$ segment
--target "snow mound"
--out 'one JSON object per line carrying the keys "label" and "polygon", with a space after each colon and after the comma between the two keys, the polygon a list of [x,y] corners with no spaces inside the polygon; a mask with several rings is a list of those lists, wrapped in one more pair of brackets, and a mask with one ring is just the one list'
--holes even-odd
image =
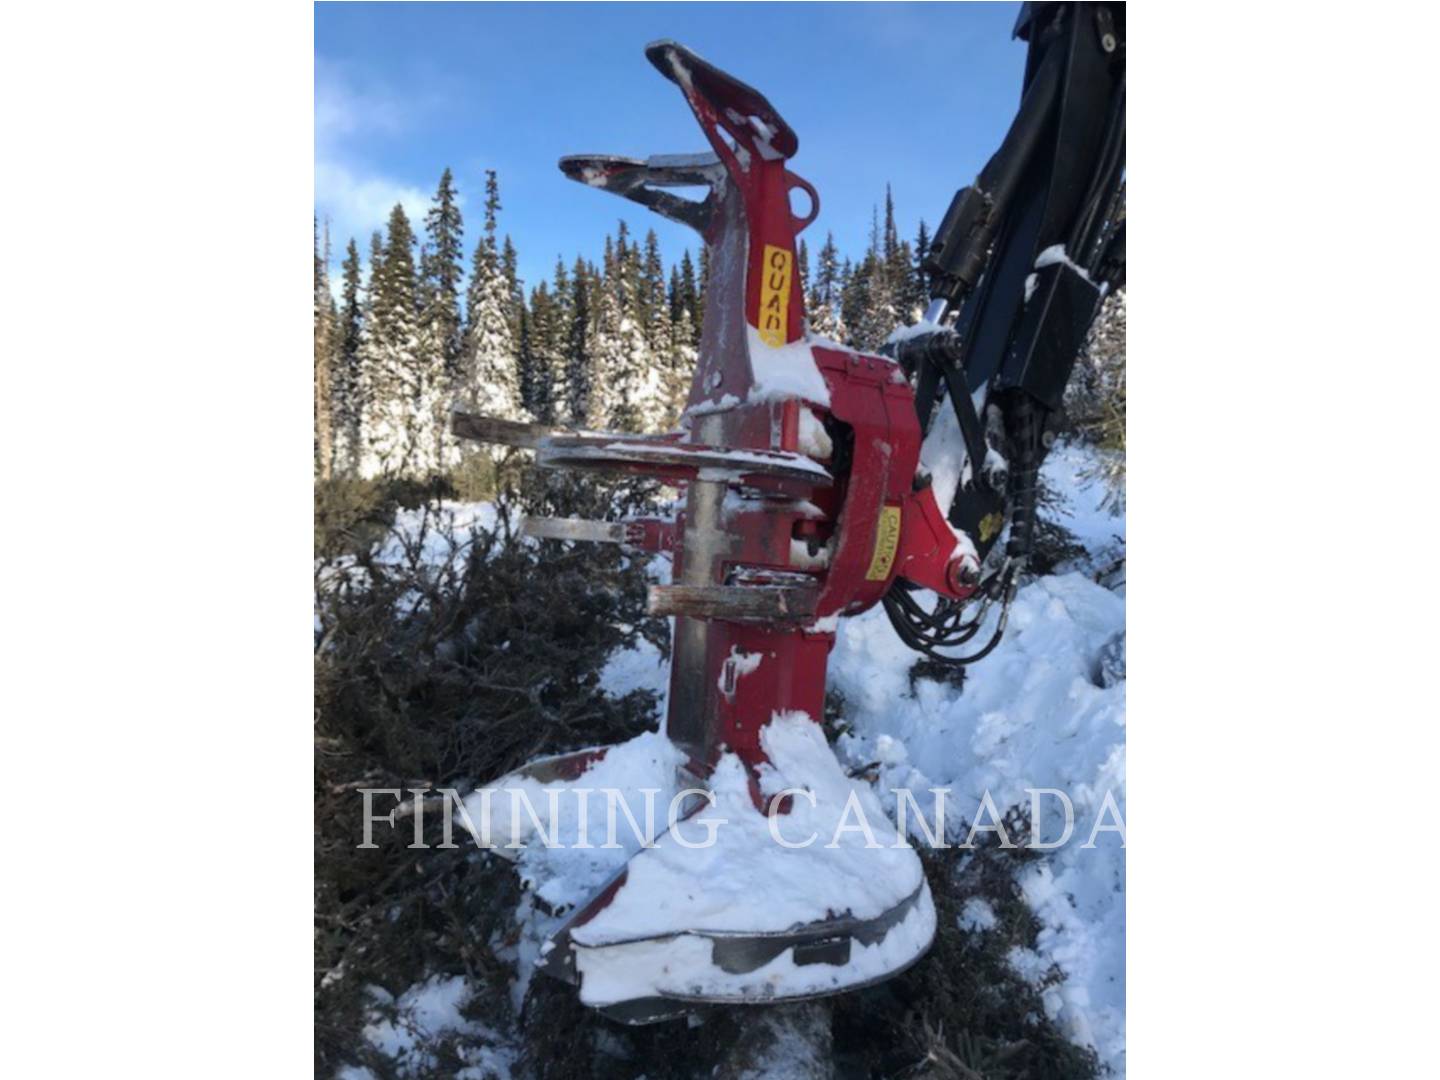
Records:
{"label": "snow mound", "polygon": [[593,945],[684,930],[778,931],[822,920],[845,911],[862,920],[880,916],[913,893],[924,879],[918,858],[896,834],[879,800],[867,784],[848,778],[826,742],[822,729],[804,713],[778,713],[760,736],[770,764],[761,767],[761,791],[766,797],[792,791],[789,811],[771,819],[755,807],[744,766],[734,754],[724,754],[709,781],[712,802],[630,862],[628,878],[611,905],[572,934],[577,944]]}
{"label": "snow mound", "polygon": [[[840,742],[844,756],[855,762],[879,762],[879,790],[908,789],[929,814],[931,788],[947,788],[947,823],[952,843],[963,841],[962,818],[974,823],[985,794],[1002,813],[1011,806],[1032,807],[1037,788],[1064,791],[1074,806],[1074,833],[1022,873],[1019,884],[1043,927],[1037,945],[1036,973],[1058,963],[1067,979],[1044,993],[1047,1011],[1076,1042],[1094,1047],[1118,1076],[1124,1073],[1124,1012],[1125,854],[1121,836],[1109,828],[1123,820],[1125,809],[1124,597],[1080,572],[1038,578],[1018,591],[1005,639],[985,661],[968,669],[963,689],[918,679],[911,695],[908,672],[915,661],[878,609],[844,621],[830,665],[831,684],[845,696],[851,730]],[[1092,552],[1124,539],[1124,522],[1099,509],[1103,493],[1085,475],[1094,458],[1079,448],[1062,448],[1049,473],[1071,502],[1069,525]],[[1040,841],[1053,845],[1065,830],[1063,808],[1057,796],[1038,795]],[[967,909],[964,918],[983,928],[983,914]],[[1093,847],[1084,846],[1098,823]],[[1030,970],[1020,957],[1016,970]]]}

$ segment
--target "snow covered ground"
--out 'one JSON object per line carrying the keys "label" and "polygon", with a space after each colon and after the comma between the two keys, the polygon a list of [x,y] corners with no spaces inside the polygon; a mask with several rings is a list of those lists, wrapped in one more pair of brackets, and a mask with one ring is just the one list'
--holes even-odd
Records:
{"label": "snow covered ground", "polygon": [[[466,1065],[454,1074],[457,1080],[488,1080],[495,1077],[509,1077],[519,1050],[500,1033],[481,1023],[464,1018],[461,1011],[475,992],[465,978],[435,976],[410,988],[397,999],[378,987],[367,988],[375,1003],[363,1035],[379,1051],[391,1059],[399,1076],[434,1066],[430,1048],[437,1040],[453,1035],[465,1037],[456,1040],[457,1051]],[[373,1080],[374,1074],[366,1068],[348,1067],[339,1071],[338,1080]]]}
{"label": "snow covered ground", "polygon": [[[1103,657],[1123,654],[1125,623],[1124,587],[1107,588],[1077,570],[1036,579],[1018,592],[1006,635],[993,654],[968,670],[963,689],[918,679],[912,697],[907,673],[913,659],[878,608],[845,622],[830,664],[831,685],[845,695],[852,731],[841,739],[840,754],[857,764],[880,762],[878,786],[886,794],[905,787],[927,813],[933,804],[932,788],[947,788],[947,822],[952,843],[964,839],[969,823],[992,820],[981,804],[987,791],[997,811],[1038,800],[1041,843],[1060,840],[1066,824],[1059,796],[1029,793],[1045,788],[1064,792],[1074,807],[1074,833],[1067,842],[1030,866],[1021,879],[1026,899],[1043,925],[1037,957],[1016,956],[1016,968],[1038,978],[1053,961],[1068,975],[1064,983],[1045,992],[1047,1010],[1077,1042],[1094,1047],[1119,1076],[1124,1076],[1124,1008],[1125,861],[1120,835],[1105,828],[1122,822],[1125,811],[1125,682],[1101,671]],[[1074,511],[1065,520],[1099,561],[1109,565],[1125,523],[1099,507],[1104,492],[1083,476],[1090,455],[1062,446],[1047,464],[1047,477],[1069,497]],[[983,927],[986,913],[967,909],[968,922]],[[1086,847],[1098,820],[1102,829]]]}

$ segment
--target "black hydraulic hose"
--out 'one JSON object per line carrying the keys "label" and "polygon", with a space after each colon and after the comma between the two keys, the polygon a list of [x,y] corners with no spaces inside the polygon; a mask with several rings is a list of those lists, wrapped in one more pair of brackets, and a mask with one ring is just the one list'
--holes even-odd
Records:
{"label": "black hydraulic hose", "polygon": [[1018,390],[1013,392],[1005,410],[1014,456],[1010,471],[1011,529],[1006,554],[1013,560],[1025,560],[1033,552],[1038,512],[1038,494],[1044,415],[1038,403],[1029,394]]}

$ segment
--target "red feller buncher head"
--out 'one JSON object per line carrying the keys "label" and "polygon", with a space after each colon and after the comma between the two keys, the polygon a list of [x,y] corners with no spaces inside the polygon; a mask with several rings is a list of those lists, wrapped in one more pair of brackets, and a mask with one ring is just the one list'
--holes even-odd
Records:
{"label": "red feller buncher head", "polygon": [[[687,785],[709,791],[692,812],[731,811],[712,848],[695,850],[663,835],[567,922],[545,946],[542,968],[578,984],[582,999],[619,1019],[640,1023],[681,1012],[696,1002],[767,1002],[836,992],[888,977],[918,959],[933,937],[934,911],[917,855],[889,830],[873,848],[850,830],[836,846],[823,826],[875,797],[844,775],[821,733],[827,660],[840,618],[876,605],[898,577],[958,601],[973,594],[979,570],[973,546],[946,522],[927,484],[917,481],[921,436],[911,385],[895,362],[807,336],[795,240],[820,212],[816,190],[786,167],[798,148],[797,135],[762,95],[675,43],[658,42],[645,55],[685,95],[712,152],[635,160],[601,155],[562,159],[566,176],[627,198],[697,230],[709,247],[710,273],[701,345],[681,432],[658,436],[570,431],[456,414],[457,435],[533,448],[540,466],[627,472],[662,478],[684,490],[676,520],[613,523],[527,521],[530,534],[558,539],[608,540],[674,555],[673,584],[651,586],[650,611],[675,618],[665,735],[679,749]],[[600,749],[533,764],[517,780],[574,785],[607,751]],[[776,844],[767,811],[781,823],[820,834],[808,848]],[[708,188],[703,201],[681,198],[670,188]],[[791,210],[796,188],[809,200],[803,218]]]}

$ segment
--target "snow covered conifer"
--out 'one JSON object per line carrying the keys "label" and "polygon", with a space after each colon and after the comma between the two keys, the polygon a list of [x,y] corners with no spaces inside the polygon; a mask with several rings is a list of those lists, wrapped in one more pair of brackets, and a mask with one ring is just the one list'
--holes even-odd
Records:
{"label": "snow covered conifer", "polygon": [[564,374],[567,421],[576,427],[594,426],[593,371],[589,350],[590,334],[590,299],[593,270],[577,255],[570,279],[567,334],[564,343]]}
{"label": "snow covered conifer", "polygon": [[667,301],[664,268],[655,231],[647,230],[644,245],[643,261],[639,263],[639,273],[637,314],[645,339],[656,356],[662,355],[669,345],[671,319]]}
{"label": "snow covered conifer", "polygon": [[808,248],[806,243],[802,238],[798,246],[797,255],[799,284],[803,296],[808,297],[810,285],[810,262]]}
{"label": "snow covered conifer", "polygon": [[698,355],[693,324],[690,311],[681,303],[677,320],[672,324],[671,341],[663,376],[663,391],[665,410],[661,425],[663,429],[670,430],[675,428],[685,407],[693,377]]}
{"label": "snow covered conifer", "polygon": [[374,311],[384,258],[382,233],[376,231],[371,234],[368,267],[364,290],[358,358],[358,380],[355,389],[354,407],[359,418],[359,439],[351,452],[357,474],[366,477],[372,476],[375,463],[370,452],[371,403],[375,397],[378,379],[380,345]]}
{"label": "snow covered conifer", "polygon": [[909,278],[909,293],[907,303],[907,314],[913,313],[912,321],[918,321],[928,305],[929,297],[929,282],[923,267],[929,252],[931,241],[926,224],[922,218],[919,224],[912,259],[911,272]]}
{"label": "snow covered conifer", "polygon": [[459,448],[449,431],[448,414],[462,358],[462,331],[459,301],[463,272],[463,225],[451,171],[446,168],[426,216],[426,233],[428,242],[422,254],[420,276],[420,348],[417,369],[417,405],[423,425],[428,415],[428,436],[418,449],[417,470],[441,471],[459,462]]}
{"label": "snow covered conifer", "polygon": [[556,359],[555,338],[556,310],[548,283],[542,281],[532,292],[529,307],[521,309],[521,334],[519,358],[519,373],[522,401],[526,409],[536,421],[549,424],[556,422],[553,367]]}
{"label": "snow covered conifer", "polygon": [[638,244],[626,244],[626,229],[622,221],[616,246],[615,277],[611,285],[619,318],[615,331],[612,369],[617,385],[609,423],[619,430],[652,432],[664,425],[665,406],[660,365],[657,361],[651,330],[655,292]]}
{"label": "snow covered conifer", "polygon": [[336,322],[335,307],[328,280],[328,261],[329,257],[328,226],[325,253],[321,254],[317,221],[315,225],[314,250],[314,302],[313,306],[314,340],[314,462],[316,476],[323,481],[329,479],[332,471],[334,444],[332,409]]}
{"label": "snow covered conifer", "polygon": [[699,272],[695,309],[696,313],[697,343],[699,339],[699,335],[703,334],[703,326],[706,294],[709,278],[709,244],[702,244],[700,251]]}
{"label": "snow covered conifer", "polygon": [[819,253],[813,281],[813,286],[806,298],[807,316],[811,332],[818,336],[843,343],[846,338],[845,325],[840,313],[841,281],[838,251],[832,233],[827,233],[826,240]]}
{"label": "snow covered conifer", "polygon": [[537,398],[537,361],[532,330],[532,320],[528,310],[522,306],[519,313],[516,360],[521,405],[530,416],[538,419],[541,408]]}
{"label": "snow covered conifer", "polygon": [[553,278],[549,291],[550,323],[548,334],[548,353],[549,385],[547,394],[549,405],[549,422],[564,425],[571,422],[568,380],[568,348],[573,306],[573,297],[571,281],[563,260],[557,257]]}
{"label": "snow covered conifer", "polygon": [[484,232],[475,249],[467,298],[466,350],[461,400],[468,410],[515,421],[526,417],[521,404],[516,355],[516,342],[512,330],[513,292],[501,264],[496,238],[496,212],[499,208],[498,184],[494,170],[488,170]]}
{"label": "snow covered conifer", "polygon": [[525,302],[523,283],[518,276],[518,255],[510,236],[506,234],[501,246],[500,265],[508,290],[508,304],[507,315],[510,321],[513,338],[518,339],[520,312]]}
{"label": "snow covered conifer", "polygon": [[447,167],[443,172],[426,218],[426,231],[429,247],[423,267],[425,316],[431,338],[439,342],[445,373],[452,378],[459,374],[463,342],[459,299],[464,276],[463,259],[463,221],[451,170]]}
{"label": "snow covered conifer", "polygon": [[428,470],[427,444],[433,443],[432,418],[419,408],[424,364],[421,354],[414,255],[415,236],[402,206],[397,203],[390,215],[381,261],[371,271],[369,319],[361,342],[368,387],[365,416],[366,451],[362,471],[365,475],[415,476]]}
{"label": "snow covered conifer", "polygon": [[363,393],[360,350],[362,325],[361,268],[357,245],[352,237],[348,243],[342,269],[342,298],[339,317],[337,361],[332,395],[335,432],[335,471],[343,475],[353,474],[359,467],[362,422],[361,405]]}
{"label": "snow covered conifer", "polygon": [[601,277],[595,282],[593,304],[585,348],[591,362],[593,374],[587,425],[599,428],[637,427],[638,419],[627,396],[633,389],[629,369],[634,343],[623,339],[630,327],[625,327],[631,292],[625,281],[628,261],[625,229],[622,223],[618,241],[607,236]]}
{"label": "snow covered conifer", "polygon": [[699,345],[701,317],[699,289],[697,282],[695,268],[688,247],[683,253],[680,265],[680,305],[688,311],[691,325],[693,329],[693,344]]}
{"label": "snow covered conifer", "polygon": [[1126,433],[1126,294],[1122,288],[1106,297],[1092,327],[1085,349],[1076,365],[1065,395],[1065,408],[1071,419],[1085,436],[1103,449],[1113,452],[1103,460],[1099,473],[1110,489],[1109,504],[1116,509],[1124,508]]}
{"label": "snow covered conifer", "polygon": [[669,318],[672,326],[679,320],[682,304],[679,267],[672,264],[666,287],[666,306]]}

